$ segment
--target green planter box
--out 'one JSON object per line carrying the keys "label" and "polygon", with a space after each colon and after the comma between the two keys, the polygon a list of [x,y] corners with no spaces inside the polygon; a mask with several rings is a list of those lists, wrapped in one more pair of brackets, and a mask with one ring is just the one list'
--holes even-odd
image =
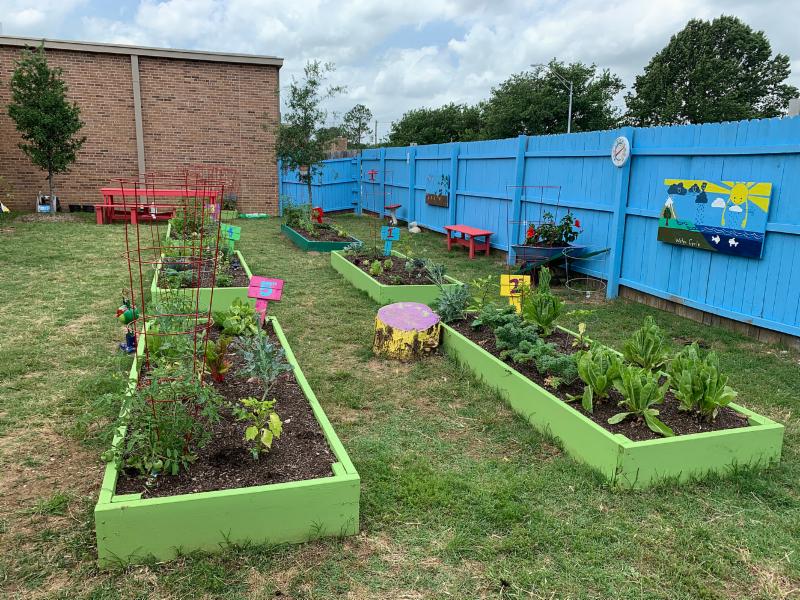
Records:
{"label": "green planter box", "polygon": [[[212,310],[218,311],[227,309],[236,298],[249,302],[254,306],[256,301],[252,298],[248,298],[248,287],[237,287],[219,288],[215,287],[212,294],[212,288],[199,288],[198,308],[202,310],[207,309],[211,300]],[[181,294],[189,296],[197,293],[198,288],[184,288],[177,290],[158,287],[158,281],[162,265],[160,261],[156,266],[151,286],[151,296],[153,301],[157,301],[165,294]],[[235,253],[248,277],[252,277],[252,272],[238,249]]]}
{"label": "green planter box", "polygon": [[489,386],[498,390],[511,407],[538,429],[559,439],[568,454],[594,468],[615,485],[627,488],[643,488],[665,480],[689,481],[711,472],[723,474],[736,466],[752,465],[767,466],[780,460],[784,429],[782,425],[737,405],[730,407],[750,418],[750,427],[634,442],[621,434],[612,434],[450,327],[442,324],[442,345],[449,355],[468,367]]}
{"label": "green planter box", "polygon": [[[339,252],[335,251],[331,253],[331,266],[355,287],[365,292],[376,302],[382,305],[398,302],[417,302],[429,305],[436,301],[439,296],[439,289],[434,285],[386,285],[381,283],[352,263]],[[447,280],[453,282],[446,287],[454,287],[463,283],[447,275]],[[392,256],[405,260],[405,255],[393,250]]]}
{"label": "green planter box", "polygon": [[[276,319],[269,317],[295,375],[336,458],[332,476],[310,480],[166,497],[141,499],[139,494],[115,495],[118,470],[114,464],[107,464],[94,514],[99,565],[104,566],[141,561],[150,557],[165,561],[179,554],[198,550],[218,551],[228,543],[298,543],[325,536],[355,535],[359,528],[360,477],[306,380]],[[135,385],[139,376],[136,360],[131,370],[131,385]],[[124,429],[115,436],[113,444],[123,443]]]}
{"label": "green planter box", "polygon": [[316,241],[305,238],[302,234],[285,224],[281,224],[281,230],[293,243],[304,251],[329,252],[336,250],[342,250],[350,244],[360,241],[353,237],[350,241],[341,242],[333,241]]}

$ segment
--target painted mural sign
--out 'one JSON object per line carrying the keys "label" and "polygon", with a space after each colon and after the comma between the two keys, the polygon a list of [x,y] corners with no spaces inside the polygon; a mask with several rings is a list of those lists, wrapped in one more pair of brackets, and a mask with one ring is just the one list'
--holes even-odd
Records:
{"label": "painted mural sign", "polygon": [[748,258],[760,258],[762,254],[772,187],[772,183],[726,181],[716,182],[701,180],[665,179],[664,183],[667,188],[667,198],[659,214],[658,240],[667,243]]}
{"label": "painted mural sign", "polygon": [[442,207],[448,208],[449,204],[449,197],[450,179],[448,175],[442,174],[437,180],[432,176],[428,176],[426,183],[426,188],[425,201],[427,205]]}

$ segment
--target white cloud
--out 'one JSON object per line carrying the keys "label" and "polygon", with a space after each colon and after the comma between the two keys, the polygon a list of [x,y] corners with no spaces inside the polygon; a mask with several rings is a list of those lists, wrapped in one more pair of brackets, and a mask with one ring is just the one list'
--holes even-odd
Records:
{"label": "white cloud", "polygon": [[[331,110],[341,114],[356,102],[366,103],[384,125],[414,107],[439,105],[448,102],[474,102],[488,96],[490,89],[513,73],[553,58],[593,62],[620,75],[628,86],[648,61],[691,18],[712,18],[723,13],[736,15],[757,29],[764,29],[775,50],[794,57],[791,83],[800,84],[800,14],[777,0],[669,0],[598,2],[594,0],[413,0],[386,2],[359,0],[142,0],[131,10],[112,15],[95,13],[85,0],[0,2],[7,33],[31,34],[115,42],[284,56],[283,82],[300,73],[306,60],[316,58],[337,63],[333,83],[347,85],[349,94],[331,103]],[[66,22],[69,13],[75,23]]]}

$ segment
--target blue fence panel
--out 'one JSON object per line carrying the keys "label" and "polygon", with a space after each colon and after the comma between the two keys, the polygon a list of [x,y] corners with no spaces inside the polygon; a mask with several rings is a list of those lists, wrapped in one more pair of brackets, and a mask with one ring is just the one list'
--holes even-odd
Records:
{"label": "blue fence panel", "polygon": [[[360,158],[326,161],[313,186],[314,203],[328,210],[345,210],[357,206],[382,215],[384,204],[399,204],[398,217],[440,232],[445,224],[460,223],[495,231],[491,245],[504,250],[523,239],[526,225],[539,223],[545,211],[559,219],[569,210],[581,223],[578,242],[591,250],[614,249],[616,255],[603,254],[583,265],[586,272],[609,279],[609,293],[614,296],[618,278],[619,284],[720,315],[800,336],[800,202],[795,201],[800,185],[800,118],[668,127],[658,127],[473,142],[365,150]],[[666,198],[665,178],[766,182],[773,183],[762,259],[749,259],[657,242],[658,219]],[[624,132],[632,141],[630,165],[620,170],[610,162],[611,143]],[[281,193],[296,202],[307,202],[307,192],[294,173],[281,172]],[[448,208],[426,203],[426,194],[449,195]],[[517,240],[512,238],[517,223]]]}

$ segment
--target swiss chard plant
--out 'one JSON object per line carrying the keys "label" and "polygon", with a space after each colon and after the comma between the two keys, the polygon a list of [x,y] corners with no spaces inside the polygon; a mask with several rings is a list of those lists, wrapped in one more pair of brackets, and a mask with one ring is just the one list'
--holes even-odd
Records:
{"label": "swiss chard plant", "polygon": [[250,450],[253,458],[257,459],[272,448],[273,441],[281,436],[282,430],[282,422],[274,407],[276,400],[267,400],[248,397],[239,401],[240,405],[234,406],[233,411],[236,417],[240,420],[249,423],[244,432],[244,440],[252,443]]}
{"label": "swiss chard plant", "polygon": [[232,363],[228,355],[233,338],[229,336],[221,335],[216,342],[212,340],[208,340],[205,352],[205,361],[206,367],[214,381],[220,382],[224,381],[226,373],[230,370]]}
{"label": "swiss chard plant", "polygon": [[223,334],[233,336],[250,336],[255,335],[260,331],[259,326],[259,317],[254,307],[247,301],[240,298],[236,298],[232,302],[228,309],[224,311],[215,312],[213,315],[214,322],[220,326],[223,330]]}
{"label": "swiss chard plant", "polygon": [[635,417],[643,420],[651,430],[666,437],[674,435],[673,430],[658,418],[659,410],[654,407],[662,404],[669,385],[669,382],[659,385],[659,376],[648,369],[639,367],[635,365],[623,365],[620,370],[619,377],[613,382],[616,389],[624,396],[620,406],[624,410],[608,419],[608,424],[617,424],[629,417]]}
{"label": "swiss chard plant", "polygon": [[668,359],[668,353],[665,338],[662,331],[655,322],[652,316],[647,316],[644,321],[643,326],[632,335],[623,345],[623,355],[626,361],[652,371],[657,371],[663,368]]}
{"label": "swiss chard plant", "polygon": [[588,412],[593,412],[594,400],[607,398],[615,380],[620,377],[621,361],[618,355],[611,350],[599,345],[597,345],[586,351],[577,353],[577,373],[585,385],[582,397],[582,406]]}
{"label": "swiss chard plant", "polygon": [[244,375],[252,377],[260,381],[265,386],[261,401],[266,400],[270,389],[281,373],[291,371],[292,367],[285,360],[284,350],[271,342],[265,332],[260,331],[255,336],[238,338],[236,342],[236,350],[244,363],[240,371]]}
{"label": "swiss chard plant", "polygon": [[727,385],[728,378],[720,372],[718,359],[716,353],[710,352],[702,357],[697,344],[691,344],[675,355],[668,365],[669,385],[680,404],[680,410],[697,412],[708,421],[716,419],[720,409],[728,405],[736,398],[737,394],[732,388]]}

